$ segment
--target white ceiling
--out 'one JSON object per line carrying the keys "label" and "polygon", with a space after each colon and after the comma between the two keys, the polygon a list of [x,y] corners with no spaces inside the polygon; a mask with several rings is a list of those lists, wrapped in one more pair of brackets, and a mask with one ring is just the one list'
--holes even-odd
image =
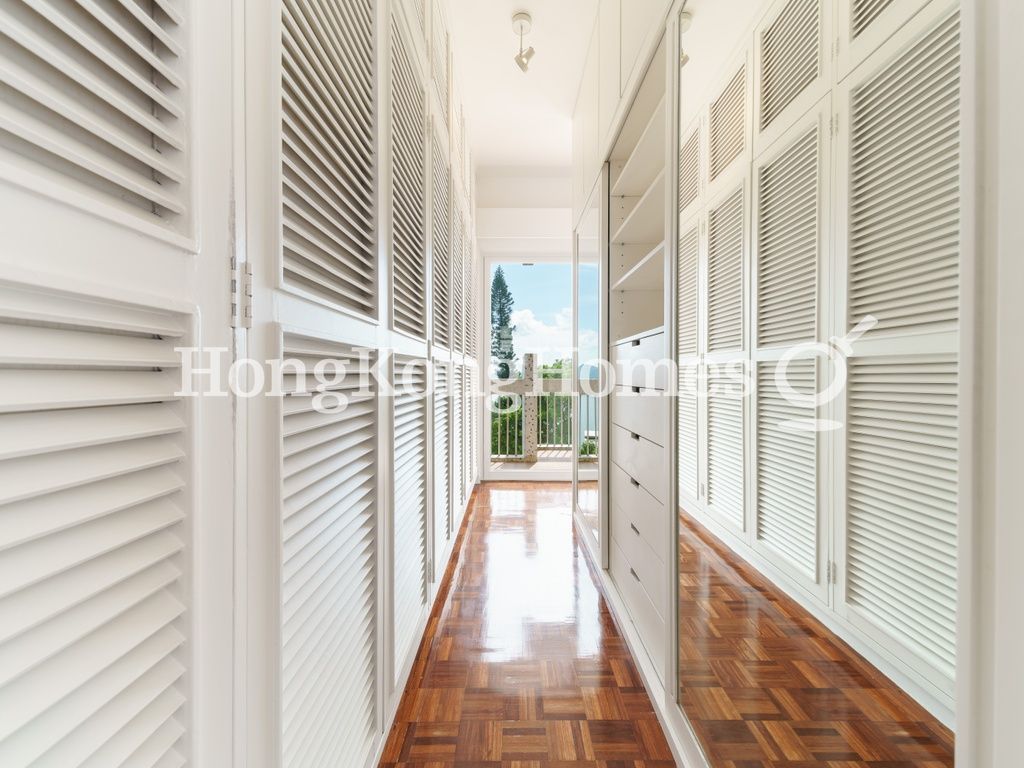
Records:
{"label": "white ceiling", "polygon": [[[455,61],[455,73],[464,104],[471,149],[478,169],[491,166],[571,166],[571,118],[598,4],[591,0],[448,0],[449,22]],[[512,59],[518,51],[519,39],[512,29],[511,17],[517,11],[527,11],[533,16],[533,28],[523,43],[537,50],[526,75],[522,73]]]}

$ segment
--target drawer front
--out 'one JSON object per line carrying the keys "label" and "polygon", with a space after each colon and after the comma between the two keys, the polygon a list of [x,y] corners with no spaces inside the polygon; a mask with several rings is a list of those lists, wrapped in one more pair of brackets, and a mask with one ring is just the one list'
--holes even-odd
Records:
{"label": "drawer front", "polygon": [[609,549],[611,575],[642,641],[660,677],[664,680],[664,665],[666,642],[666,627],[641,585],[631,573],[628,561],[616,543],[612,540]]}
{"label": "drawer front", "polygon": [[667,588],[665,564],[641,533],[634,517],[613,503],[611,511],[611,521],[612,537],[636,575],[634,579],[638,581],[661,619],[663,615]]}
{"label": "drawer front", "polygon": [[613,423],[641,436],[660,446],[665,446],[666,440],[668,416],[667,409],[667,398],[656,390],[641,390],[638,394],[633,387],[616,387],[612,393],[611,410],[611,419]]}
{"label": "drawer front", "polygon": [[617,508],[622,510],[628,521],[625,525],[625,530],[630,530],[630,524],[636,527],[639,535],[657,557],[659,561],[663,561],[666,541],[669,535],[669,521],[665,506],[659,502],[642,487],[633,484],[629,475],[613,463],[610,468],[610,495],[613,511]]}
{"label": "drawer front", "polygon": [[664,504],[667,500],[668,471],[666,458],[667,454],[666,449],[620,426],[611,426],[611,456],[613,461],[628,475],[638,481],[651,495]]}
{"label": "drawer front", "polygon": [[666,390],[668,382],[668,365],[665,359],[665,336],[663,332],[612,346],[612,360],[618,384],[629,386],[638,386]]}

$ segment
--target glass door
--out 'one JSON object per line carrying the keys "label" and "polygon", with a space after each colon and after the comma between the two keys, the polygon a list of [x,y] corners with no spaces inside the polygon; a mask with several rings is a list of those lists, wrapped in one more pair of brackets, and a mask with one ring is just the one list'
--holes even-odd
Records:
{"label": "glass door", "polygon": [[603,547],[601,531],[601,468],[603,464],[603,404],[600,398],[604,328],[602,317],[603,274],[604,270],[602,255],[606,238],[602,237],[603,175],[595,187],[575,232],[574,263],[574,390],[575,394],[574,445],[574,495],[576,507],[586,530],[592,534],[599,554]]}

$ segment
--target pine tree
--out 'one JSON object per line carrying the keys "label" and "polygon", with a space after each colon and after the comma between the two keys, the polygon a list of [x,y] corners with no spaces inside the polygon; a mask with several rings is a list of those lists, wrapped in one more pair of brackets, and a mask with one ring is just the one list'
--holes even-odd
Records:
{"label": "pine tree", "polygon": [[491,292],[491,336],[492,342],[491,353],[494,358],[501,360],[513,360],[515,356],[510,339],[506,345],[502,345],[499,330],[503,329],[509,334],[516,329],[511,324],[511,317],[514,304],[514,300],[508,287],[502,267],[498,266],[492,279]]}

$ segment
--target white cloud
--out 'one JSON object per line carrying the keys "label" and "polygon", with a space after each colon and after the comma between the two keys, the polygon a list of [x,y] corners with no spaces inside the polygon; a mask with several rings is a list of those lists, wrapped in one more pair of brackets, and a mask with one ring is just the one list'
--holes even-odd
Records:
{"label": "white cloud", "polygon": [[[511,322],[516,328],[514,335],[515,352],[520,361],[525,353],[535,353],[540,364],[549,363],[560,358],[568,358],[572,351],[572,307],[564,307],[556,313],[552,324],[546,323],[535,315],[531,309],[514,310],[511,316]],[[596,333],[586,332],[582,338],[584,350],[597,344]]]}

